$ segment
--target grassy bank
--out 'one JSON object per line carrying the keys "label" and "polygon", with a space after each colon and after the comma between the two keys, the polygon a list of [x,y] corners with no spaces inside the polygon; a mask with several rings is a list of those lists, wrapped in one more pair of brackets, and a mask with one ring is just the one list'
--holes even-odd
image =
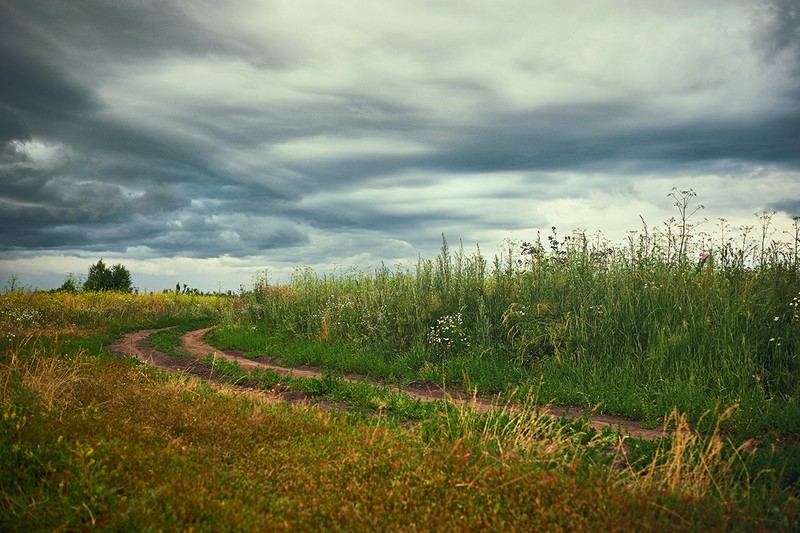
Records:
{"label": "grassy bank", "polygon": [[299,269],[289,283],[276,286],[263,279],[236,304],[227,321],[209,337],[218,346],[280,357],[288,364],[312,364],[340,370],[367,373],[400,383],[422,379],[461,385],[466,381],[482,393],[501,393],[519,388],[536,387],[544,401],[583,406],[656,422],[676,408],[696,423],[716,416],[732,405],[740,406],[725,424],[741,434],[800,433],[800,272],[793,244],[744,238],[738,247],[730,235],[717,240],[665,233],[652,235],[646,229],[631,235],[629,245],[614,247],[600,237],[590,240],[583,231],[562,239],[554,232],[546,249],[540,241],[511,245],[489,265],[478,248],[475,252],[451,251],[445,240],[436,259],[420,259],[414,267],[381,268],[367,271],[341,270],[325,275]]}

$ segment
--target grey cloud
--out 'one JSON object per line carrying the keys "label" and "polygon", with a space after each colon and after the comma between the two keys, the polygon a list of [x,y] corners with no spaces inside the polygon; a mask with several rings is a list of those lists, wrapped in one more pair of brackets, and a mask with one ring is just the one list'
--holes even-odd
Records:
{"label": "grey cloud", "polygon": [[410,169],[427,170],[446,173],[557,170],[597,171],[615,169],[626,172],[640,172],[658,162],[675,169],[710,163],[736,161],[757,164],[776,164],[793,168],[800,168],[800,113],[796,110],[776,110],[774,115],[737,119],[700,116],[691,121],[670,121],[668,116],[653,120],[654,110],[620,102],[603,102],[594,104],[552,106],[547,109],[487,116],[472,125],[445,130],[446,126],[419,123],[419,131],[408,133],[421,142],[427,142],[431,150],[421,154],[380,156],[358,156],[333,160],[300,160],[285,163],[297,174],[310,177],[325,190],[348,188],[370,177],[393,174]]}
{"label": "grey cloud", "polygon": [[147,188],[142,196],[135,199],[131,202],[131,207],[139,214],[146,215],[166,212],[171,213],[175,212],[190,205],[191,200],[181,191],[176,187],[167,185],[161,186],[152,185]]}
{"label": "grey cloud", "polygon": [[267,224],[254,224],[246,220],[242,225],[235,229],[242,242],[243,249],[239,251],[239,255],[248,256],[259,255],[265,251],[277,248],[292,247],[308,243],[308,235],[293,224],[286,222]]}
{"label": "grey cloud", "polygon": [[766,58],[770,60],[786,51],[794,56],[794,60],[800,60],[800,5],[794,0],[771,0],[758,7],[756,22],[759,30],[754,37],[754,45],[763,52]]}
{"label": "grey cloud", "polygon": [[437,236],[445,227],[458,226],[466,228],[479,224],[486,228],[486,220],[462,208],[437,208],[435,212],[424,211],[410,202],[406,212],[388,212],[383,205],[378,204],[374,205],[345,201],[334,204],[321,205],[311,209],[289,209],[286,214],[293,219],[305,221],[317,229],[331,231],[365,230],[392,235],[402,235],[406,238],[420,237],[425,234]]}
{"label": "grey cloud", "polygon": [[16,111],[0,103],[0,154],[4,151],[6,143],[12,140],[28,140],[29,136],[27,130],[24,125],[21,115]]}
{"label": "grey cloud", "polygon": [[5,107],[39,116],[58,117],[62,118],[96,108],[96,103],[88,90],[69,78],[62,70],[51,65],[45,60],[17,49],[17,45],[12,45],[0,39],[0,78],[3,82],[0,86],[0,101],[4,103]]}
{"label": "grey cloud", "polygon": [[78,0],[67,2],[53,2],[46,0],[27,0],[16,4],[6,3],[1,12],[7,23],[1,27],[15,38],[38,44],[41,53],[51,55],[60,50],[88,63],[95,59],[113,57],[119,62],[134,62],[178,54],[190,56],[217,53],[248,57],[259,65],[278,68],[287,66],[294,55],[293,50],[275,41],[266,46],[240,35],[233,37],[223,23],[225,13],[212,3],[192,4],[147,0],[139,2],[108,2],[101,0]]}
{"label": "grey cloud", "polygon": [[115,220],[125,215],[127,202],[119,186],[82,178],[74,175],[56,175],[46,169],[38,168],[31,163],[26,155],[17,153],[8,158],[11,162],[3,166],[2,178],[3,188],[0,197],[16,212],[15,217],[22,220],[52,223],[59,221],[68,222],[89,222],[101,220]]}
{"label": "grey cloud", "polygon": [[623,163],[633,172],[658,162],[678,166],[725,160],[786,165],[795,168],[800,167],[800,154],[796,149],[800,142],[800,112],[790,110],[774,116],[738,120],[700,117],[691,122],[650,124],[645,113],[636,121],[637,110],[614,103],[574,110],[566,107],[500,117],[494,123],[475,127],[460,134],[425,161],[424,165],[441,170],[458,170],[462,171],[567,169],[598,170],[612,169]]}
{"label": "grey cloud", "polygon": [[755,12],[754,22],[756,30],[753,34],[752,41],[753,48],[758,51],[765,62],[773,67],[780,65],[791,73],[792,83],[776,90],[782,91],[785,97],[792,101],[795,110],[800,102],[800,5],[794,0],[771,0],[758,6]]}
{"label": "grey cloud", "polygon": [[783,212],[792,217],[800,217],[800,198],[789,198],[773,203],[767,206],[767,209]]}
{"label": "grey cloud", "polygon": [[251,221],[255,226],[232,224],[221,227],[208,225],[180,228],[171,228],[146,239],[133,237],[124,241],[131,246],[146,246],[156,257],[176,255],[195,258],[219,257],[225,255],[240,257],[256,256],[272,249],[298,246],[308,242],[307,235],[291,224],[283,222],[275,226],[263,226]]}

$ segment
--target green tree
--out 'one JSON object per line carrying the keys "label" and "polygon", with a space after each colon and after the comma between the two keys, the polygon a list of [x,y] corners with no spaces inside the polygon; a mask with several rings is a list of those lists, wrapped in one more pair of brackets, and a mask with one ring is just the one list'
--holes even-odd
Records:
{"label": "green tree", "polygon": [[87,291],[99,291],[114,290],[124,292],[132,292],[132,285],[130,272],[121,264],[117,264],[109,269],[105,264],[101,258],[96,264],[92,265],[89,269],[88,277],[83,285],[83,289]]}
{"label": "green tree", "polygon": [[111,281],[113,290],[130,293],[133,289],[130,271],[121,264],[115,264],[111,270]]}
{"label": "green tree", "polygon": [[71,272],[70,271],[61,286],[58,290],[64,292],[69,292],[74,293],[79,291],[82,287],[82,283],[78,276]]}

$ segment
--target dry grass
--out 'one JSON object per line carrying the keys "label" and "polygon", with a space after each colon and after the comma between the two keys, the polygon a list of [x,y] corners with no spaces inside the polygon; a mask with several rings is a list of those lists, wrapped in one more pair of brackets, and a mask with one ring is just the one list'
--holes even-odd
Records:
{"label": "dry grass", "polygon": [[750,488],[749,476],[747,476],[743,455],[747,444],[736,447],[723,437],[720,427],[731,415],[736,407],[730,407],[719,416],[716,422],[714,431],[710,434],[701,434],[691,429],[684,414],[674,411],[666,419],[665,427],[674,427],[668,447],[657,452],[643,469],[628,465],[630,476],[625,476],[624,483],[646,490],[653,490],[682,495],[698,500],[712,493],[725,505],[731,504],[735,500],[747,498]]}
{"label": "dry grass", "polygon": [[[75,389],[90,376],[86,361],[87,353],[83,352],[61,356],[45,353],[45,349],[37,342],[38,336],[28,335],[17,345],[16,349],[7,354],[8,361],[0,371],[4,379],[4,391],[9,390],[9,381],[14,377],[20,380],[23,387],[27,387],[36,393],[42,406],[47,410],[51,410],[57,405],[65,405],[72,401]],[[24,356],[19,356],[22,351],[30,351]]]}
{"label": "dry grass", "polygon": [[510,451],[540,463],[556,464],[568,469],[580,463],[589,451],[621,448],[624,439],[621,435],[593,431],[587,421],[573,420],[568,425],[547,414],[548,406],[540,406],[535,392],[519,402],[514,401],[516,393],[512,394],[502,407],[492,408],[481,414],[476,409],[477,401],[476,392],[468,402],[454,400],[451,396],[446,397],[447,409],[456,415],[447,418],[448,433],[471,443],[478,443],[487,450]]}
{"label": "dry grass", "polygon": [[745,462],[747,442],[737,447],[724,437],[720,428],[730,417],[735,407],[728,408],[717,418],[714,431],[710,434],[702,434],[690,428],[686,415],[675,410],[665,420],[664,438],[670,443],[660,448],[644,466],[632,463],[628,457],[627,436],[608,432],[597,432],[578,420],[566,425],[545,414],[547,408],[537,407],[536,397],[526,399],[522,408],[508,405],[479,414],[475,411],[475,401],[465,402],[447,398],[448,408],[457,415],[448,419],[448,433],[472,444],[479,443],[487,450],[511,450],[537,462],[553,465],[569,470],[581,464],[593,452],[601,451],[603,455],[611,458],[609,474],[618,486],[649,493],[673,494],[699,501],[711,495],[725,507],[749,497],[750,481]]}

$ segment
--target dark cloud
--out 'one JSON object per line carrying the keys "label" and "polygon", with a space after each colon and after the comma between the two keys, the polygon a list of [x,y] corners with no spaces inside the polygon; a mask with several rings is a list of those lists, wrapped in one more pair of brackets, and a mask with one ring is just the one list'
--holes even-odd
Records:
{"label": "dark cloud", "polygon": [[[259,10],[244,2],[134,2],[30,0],[0,3],[0,254],[112,252],[150,258],[181,256],[195,258],[272,256],[312,258],[311,241],[333,255],[340,235],[374,236],[369,249],[354,249],[348,255],[388,253],[373,243],[387,238],[407,242],[409,247],[430,245],[446,229],[491,232],[549,223],[534,207],[521,214],[506,207],[524,197],[534,203],[586,197],[588,190],[618,190],[634,196],[633,177],[644,174],[671,177],[725,171],[745,178],[752,167],[800,171],[800,24],[796,1],[776,0],[751,8],[748,2],[733,3],[747,32],[759,65],[755,70],[731,74],[728,69],[751,63],[729,61],[736,38],[715,46],[718,29],[694,22],[695,9],[674,8],[681,16],[663,21],[665,45],[685,46],[668,38],[672,27],[688,33],[685,47],[645,61],[617,41],[618,26],[591,21],[591,49],[579,48],[579,35],[551,42],[525,41],[533,32],[514,34],[506,18],[467,21],[462,32],[451,28],[463,13],[448,14],[444,41],[412,31],[427,7],[409,6],[414,16],[391,23],[382,35],[381,20],[358,21],[358,13],[317,20],[301,4],[263,4]],[[743,102],[724,99],[741,84]],[[684,61],[710,72],[678,71]],[[450,182],[453,190],[431,189],[435,180]],[[774,206],[787,212],[797,206],[788,199]],[[691,32],[710,32],[707,44]],[[659,52],[648,34],[641,42]],[[639,61],[642,74],[627,65]],[[549,11],[537,8],[537,19]]]}
{"label": "dark cloud", "polygon": [[756,8],[754,17],[756,30],[752,38],[753,47],[758,51],[766,63],[773,67],[781,65],[792,73],[793,83],[775,90],[783,92],[786,97],[792,101],[792,105],[795,110],[800,103],[800,4],[794,0],[771,0],[760,4]]}
{"label": "dark cloud", "polygon": [[640,105],[617,102],[604,102],[593,104],[552,106],[544,110],[495,114],[473,124],[442,131],[443,127],[421,122],[415,138],[428,141],[429,151],[421,154],[344,157],[335,159],[297,161],[288,165],[297,174],[310,177],[325,189],[347,188],[369,177],[395,174],[409,168],[451,173],[557,170],[608,171],[640,172],[658,163],[679,172],[693,166],[735,162],[780,165],[789,168],[800,168],[800,108],[776,110],[773,116],[735,117],[698,116],[691,119],[672,120]]}
{"label": "dark cloud", "polygon": [[264,67],[279,68],[289,66],[293,51],[279,42],[257,42],[244,36],[230,34],[222,22],[227,8],[237,9],[234,2],[216,6],[212,3],[192,4],[146,0],[135,2],[108,2],[104,0],[76,0],[68,2],[54,2],[47,0],[27,0],[23,2],[6,2],[0,11],[4,24],[0,25],[7,37],[6,41],[14,40],[24,42],[44,56],[67,56],[89,68],[93,60],[99,60],[99,67],[111,57],[117,62],[141,62],[181,54],[188,56],[217,54],[243,56]]}
{"label": "dark cloud", "polygon": [[308,243],[308,236],[292,224],[284,222],[265,225],[257,221],[244,219],[229,221],[224,225],[212,222],[207,219],[200,221],[195,219],[193,224],[171,225],[166,232],[153,228],[152,235],[140,235],[136,233],[138,225],[134,225],[124,240],[129,247],[144,247],[152,257],[170,256],[175,255],[194,258],[205,258],[226,256],[241,257],[258,256],[272,249],[297,246]]}
{"label": "dark cloud", "polygon": [[180,191],[177,187],[167,185],[163,186],[152,185],[147,188],[142,196],[137,198],[131,202],[133,208],[138,214],[149,215],[160,213],[173,213],[189,206],[191,201],[184,192]]}
{"label": "dark cloud", "polygon": [[796,61],[800,61],[800,5],[794,0],[771,0],[759,6],[756,12],[757,23],[760,30],[754,35],[754,45],[763,52],[767,59],[773,60],[783,53],[789,53]]}
{"label": "dark cloud", "polygon": [[17,139],[20,140],[29,140],[29,136],[23,123],[21,115],[7,106],[0,104],[0,153],[6,150],[5,146],[9,141]]}
{"label": "dark cloud", "polygon": [[30,113],[34,116],[65,119],[76,114],[97,108],[90,91],[71,79],[64,71],[41,58],[19,49],[17,45],[0,40],[0,79],[4,79],[0,86],[0,99],[6,108],[21,113]]}
{"label": "dark cloud", "polygon": [[766,210],[772,210],[785,213],[791,217],[800,217],[800,198],[789,198],[766,205]]}

